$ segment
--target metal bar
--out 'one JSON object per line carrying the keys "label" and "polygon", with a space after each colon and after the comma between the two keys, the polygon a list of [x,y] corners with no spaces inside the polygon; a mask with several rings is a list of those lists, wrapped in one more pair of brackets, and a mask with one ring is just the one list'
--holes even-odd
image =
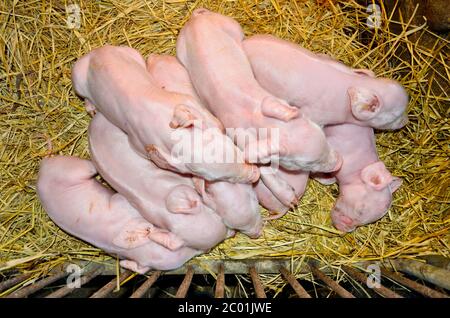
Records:
{"label": "metal bar", "polygon": [[422,279],[445,289],[450,290],[450,271],[420,262],[418,261],[406,259],[399,259],[391,261],[397,271],[400,271],[414,276],[418,278]]}
{"label": "metal bar", "polygon": [[279,271],[280,271],[281,274],[285,279],[291,286],[299,297],[302,298],[311,298],[311,297],[308,293],[301,285],[293,275],[284,267],[280,267]]}
{"label": "metal bar", "polygon": [[161,271],[156,271],[129,297],[132,298],[142,298],[143,295],[147,292],[160,276],[161,275]]}
{"label": "metal bar", "polygon": [[440,255],[425,255],[427,256],[422,256],[418,258],[426,260],[427,264],[445,269],[450,271],[450,259]]}
{"label": "metal bar", "polygon": [[335,292],[340,296],[343,298],[355,298],[355,296],[349,292],[344,288],[341,286],[334,280],[325,275],[318,267],[314,265],[310,265],[311,270],[314,275],[319,279],[325,283],[329,288]]}
{"label": "metal bar", "polygon": [[7,298],[25,298],[58,280],[66,276],[67,274],[66,272],[62,270],[57,270],[54,275],[44,278],[30,285],[12,293],[9,295],[5,297]]}
{"label": "metal bar", "polygon": [[[117,277],[113,279],[99,290],[89,297],[92,298],[104,298],[112,291],[113,291],[117,284]],[[120,275],[119,279],[119,283],[123,281],[129,277],[129,276],[133,273],[129,271],[125,271]]]}
{"label": "metal bar", "polygon": [[267,298],[267,297],[264,291],[264,288],[257,272],[255,267],[254,266],[250,266],[249,268],[249,272],[252,280],[255,291],[256,297],[259,298]]}
{"label": "metal bar", "polygon": [[[99,275],[100,275],[103,269],[102,266],[97,266],[92,269],[86,274],[81,277],[80,282],[80,286],[81,286],[87,283]],[[73,290],[77,288],[78,287],[70,287],[66,285],[67,286],[65,286],[46,296],[45,298],[61,298],[72,292]]]}
{"label": "metal bar", "polygon": [[[204,274],[208,275],[212,272],[217,272],[218,267],[223,263],[225,275],[229,274],[244,275],[248,275],[248,267],[254,265],[256,268],[259,274],[279,274],[279,267],[282,266],[289,267],[291,263],[291,259],[287,258],[269,258],[271,259],[263,258],[259,259],[251,258],[252,259],[232,260],[202,259],[201,262],[194,260],[174,270],[164,271],[164,276],[171,275],[184,275],[187,271],[187,267],[191,266],[196,274]],[[116,267],[115,260],[108,260],[101,263],[106,267],[102,275],[116,275]],[[309,268],[306,266],[299,266],[300,273],[304,274],[309,273]],[[81,261],[77,263],[83,268],[89,262],[85,261]]]}
{"label": "metal bar", "polygon": [[7,289],[20,283],[24,281],[30,277],[31,275],[31,273],[25,273],[27,274],[22,274],[14,277],[8,280],[1,282],[0,283],[0,293]]}
{"label": "metal bar", "polygon": [[[348,275],[362,283],[366,284],[368,280],[368,276],[361,272],[359,272],[347,266],[342,266],[342,268]],[[380,287],[373,287],[372,289],[384,297],[391,298],[403,298],[403,297],[391,290],[380,284]]]}
{"label": "metal bar", "polygon": [[191,283],[194,272],[193,268],[190,265],[187,269],[184,279],[177,291],[175,298],[185,298],[186,296]]}
{"label": "metal bar", "polygon": [[[207,259],[200,262],[194,260],[187,264],[177,269],[164,272],[164,276],[169,275],[178,275],[185,274],[187,270],[187,266],[192,266],[196,274],[209,274],[213,271],[217,271],[217,269],[222,263],[224,266],[224,270],[225,274],[248,274],[248,267],[253,265],[256,267],[258,274],[279,274],[279,267],[282,266],[289,268],[292,263],[291,258],[248,258],[250,259],[236,260],[227,260]],[[115,260],[109,260],[100,263],[106,267],[101,275],[116,275],[116,265]],[[297,266],[298,274],[308,274],[311,272],[309,267],[307,264],[317,260],[306,257],[306,260]],[[321,269],[326,275],[335,274],[334,268],[326,267]],[[353,266],[361,268],[367,266],[367,261],[362,262],[357,262],[353,263]],[[87,261],[80,261],[76,263],[83,268],[90,262]],[[382,264],[391,264],[395,261],[387,261]]]}
{"label": "metal bar", "polygon": [[224,266],[225,265],[221,264],[219,266],[219,272],[217,278],[215,292],[215,298],[224,298],[225,277],[224,269]]}
{"label": "metal bar", "polygon": [[395,273],[382,268],[381,271],[382,275],[396,281],[401,284],[414,290],[426,297],[435,298],[448,298],[450,297],[440,292],[434,290],[428,287],[418,283],[400,275],[400,274]]}

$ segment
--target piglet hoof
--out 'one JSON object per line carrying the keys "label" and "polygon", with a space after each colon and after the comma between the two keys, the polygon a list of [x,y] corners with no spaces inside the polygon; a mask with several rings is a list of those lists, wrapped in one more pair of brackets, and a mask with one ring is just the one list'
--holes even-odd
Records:
{"label": "piglet hoof", "polygon": [[258,181],[260,177],[260,172],[259,168],[255,165],[248,164],[246,165],[245,166],[245,172],[246,172],[242,179],[242,182],[249,183],[254,183]]}
{"label": "piglet hoof", "polygon": [[145,147],[146,150],[148,155],[148,159],[150,160],[156,165],[160,168],[167,170],[176,171],[178,170],[172,165],[169,162],[162,154],[161,152],[156,145],[150,144]]}
{"label": "piglet hoof", "polygon": [[265,116],[277,119],[286,122],[298,117],[300,114],[298,108],[291,106],[285,102],[274,98],[269,96],[263,99],[261,107],[262,114]]}
{"label": "piglet hoof", "polygon": [[186,128],[195,126],[196,124],[199,125],[201,118],[197,115],[195,110],[185,105],[181,104],[176,106],[174,111],[173,116],[169,124],[170,128],[174,129],[179,128]]}

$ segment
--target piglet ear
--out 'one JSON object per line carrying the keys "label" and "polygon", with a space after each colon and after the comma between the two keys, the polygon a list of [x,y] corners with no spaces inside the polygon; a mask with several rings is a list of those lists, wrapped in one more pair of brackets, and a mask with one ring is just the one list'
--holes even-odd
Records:
{"label": "piglet ear", "polygon": [[393,178],[390,184],[389,185],[391,192],[392,193],[393,193],[399,189],[399,188],[402,184],[403,180],[401,178],[397,177],[393,177]]}
{"label": "piglet ear", "polygon": [[375,78],[376,76],[374,72],[368,69],[353,69],[353,72],[359,75],[369,76],[370,77]]}
{"label": "piglet ear", "polygon": [[199,116],[197,111],[192,108],[184,104],[180,104],[175,107],[174,111],[173,116],[169,124],[170,127],[174,129],[179,127],[186,128],[194,126],[198,126],[201,125],[201,117]]}
{"label": "piglet ear", "polygon": [[272,97],[267,97],[263,99],[261,106],[261,111],[263,115],[269,117],[273,118],[287,122],[299,116],[299,112],[298,108],[291,106],[285,102]]}
{"label": "piglet ear", "polygon": [[381,161],[379,161],[365,167],[361,172],[361,176],[362,180],[365,184],[378,191],[385,189],[393,180],[392,176]]}
{"label": "piglet ear", "polygon": [[178,185],[167,195],[166,200],[166,207],[171,213],[191,214],[195,213],[200,212],[202,203],[201,199],[197,192],[192,187],[185,185]]}
{"label": "piglet ear", "polygon": [[374,118],[379,111],[381,107],[380,100],[376,94],[372,91],[368,89],[360,87],[351,87],[348,89],[348,93],[350,100],[351,108],[353,116],[359,120],[366,121]]}

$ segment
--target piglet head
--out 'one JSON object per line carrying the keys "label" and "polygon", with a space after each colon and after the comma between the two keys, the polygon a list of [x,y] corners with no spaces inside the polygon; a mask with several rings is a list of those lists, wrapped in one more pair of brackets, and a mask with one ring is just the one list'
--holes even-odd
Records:
{"label": "piglet head", "polygon": [[251,185],[238,183],[234,184],[219,181],[213,182],[208,182],[202,179],[194,178],[193,180],[196,188],[206,205],[215,211],[223,220],[225,225],[232,229],[236,229],[252,238],[256,238],[261,236],[263,224],[257,197]]}
{"label": "piglet head", "polygon": [[358,120],[363,122],[369,126],[378,129],[393,130],[401,128],[407,123],[408,119],[405,113],[408,102],[408,96],[404,88],[397,82],[393,80],[382,78],[378,78],[359,72],[360,76],[367,78],[359,82],[359,86],[353,86],[348,89],[352,114]]}
{"label": "piglet head", "polygon": [[263,222],[260,214],[260,210],[257,198],[252,186],[247,184],[232,184],[225,182],[214,182],[210,183],[206,182],[205,187],[206,191],[206,195],[210,197],[216,204],[216,211],[223,219],[225,224],[231,228],[237,229],[246,235],[252,238],[256,238],[260,236],[262,232]]}
{"label": "piglet head", "polygon": [[48,157],[43,159],[40,164],[37,186],[40,197],[45,192],[51,193],[50,189],[55,187],[62,188],[75,186],[92,179],[97,174],[97,170],[91,161],[87,160],[82,160],[78,158],[69,156],[57,156],[53,157]]}
{"label": "piglet head", "polygon": [[366,167],[361,171],[360,178],[354,182],[340,185],[340,195],[332,211],[331,216],[334,226],[338,229],[345,232],[351,232],[358,226],[375,222],[386,214],[392,202],[392,195],[400,186],[403,180],[392,176],[380,160]]}
{"label": "piglet head", "polygon": [[193,11],[189,22],[196,22],[198,27],[199,26],[205,27],[205,25],[202,25],[201,22],[208,21],[219,24],[222,30],[229,35],[234,39],[239,41],[243,40],[244,36],[242,29],[239,23],[234,19],[229,17],[209,10],[204,8],[198,8]]}
{"label": "piglet head", "polygon": [[343,161],[342,156],[330,146],[321,127],[304,116],[298,122],[294,128],[281,136],[280,141],[279,153],[280,165],[290,171],[300,170],[312,172],[321,172],[325,173],[337,171],[341,168]]}

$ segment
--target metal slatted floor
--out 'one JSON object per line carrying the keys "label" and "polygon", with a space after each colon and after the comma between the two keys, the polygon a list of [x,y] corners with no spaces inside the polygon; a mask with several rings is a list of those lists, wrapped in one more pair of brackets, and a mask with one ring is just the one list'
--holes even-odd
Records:
{"label": "metal slatted floor", "polygon": [[[171,297],[180,298],[189,297],[189,291],[196,276],[212,275],[215,279],[210,283],[211,297],[220,298],[227,298],[226,286],[233,276],[240,275],[247,278],[249,285],[246,295],[255,298],[267,298],[269,288],[264,285],[261,275],[272,274],[280,274],[285,283],[286,292],[290,297],[307,298],[321,297],[311,287],[311,281],[303,279],[299,280],[291,272],[292,265],[288,259],[270,260],[220,261],[212,261],[185,266],[174,271],[164,272],[158,271],[150,272],[145,275],[136,275],[129,271],[122,271],[118,277],[114,273],[114,267],[103,264],[79,264],[83,269],[78,288],[82,288],[98,277],[113,277],[110,281],[99,286],[87,297],[94,298],[103,298],[110,297],[118,287],[125,288],[132,285],[131,293],[125,297],[136,298],[149,297],[149,290],[160,283],[164,277],[171,276],[183,277],[179,286],[173,286]],[[312,278],[313,283],[325,290],[325,294],[331,297],[352,298],[364,296],[360,291],[364,288],[365,296],[390,298],[415,297],[449,298],[448,291],[450,287],[450,271],[446,268],[439,267],[414,260],[394,260],[379,267],[380,282],[368,288],[368,282],[373,280],[373,273],[366,270],[370,264],[366,263],[353,266],[342,266],[338,269],[325,266],[314,261],[307,261],[300,264],[300,273]],[[64,283],[70,273],[64,267],[52,271],[49,275],[30,283],[30,274],[19,274],[0,282],[0,294],[7,298],[44,297],[49,298],[60,298],[70,296],[76,289]],[[351,286],[360,286],[359,291]],[[64,282],[54,286],[57,281]]]}

